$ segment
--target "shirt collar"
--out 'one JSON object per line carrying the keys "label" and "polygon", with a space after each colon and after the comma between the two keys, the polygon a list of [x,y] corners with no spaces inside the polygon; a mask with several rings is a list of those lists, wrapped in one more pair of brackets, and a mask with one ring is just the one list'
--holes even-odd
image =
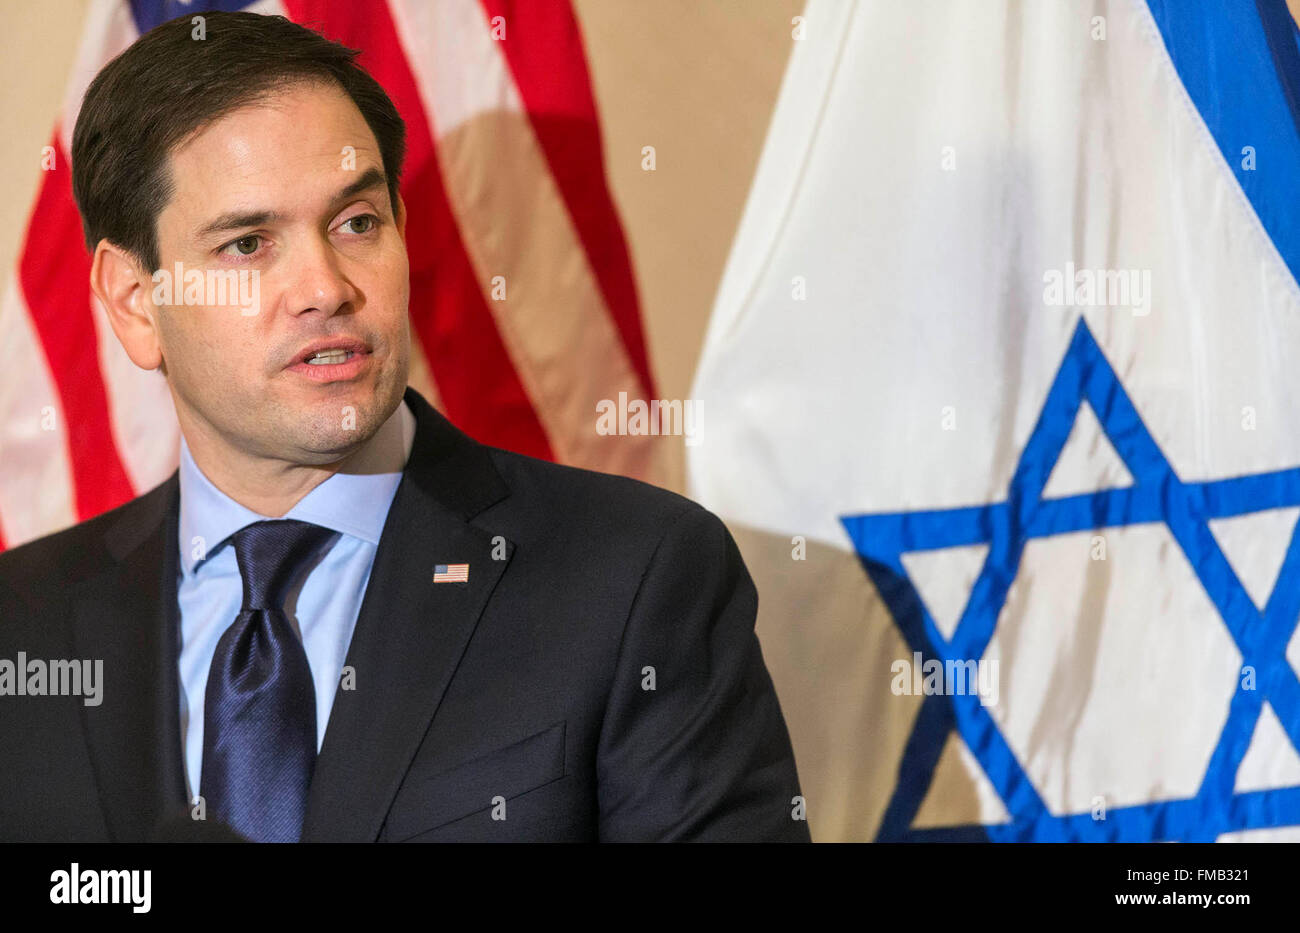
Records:
{"label": "shirt collar", "polygon": [[[413,444],[416,420],[404,400],[367,443],[350,458],[347,465],[310,491],[283,518],[310,522],[377,545]],[[239,504],[215,486],[197,466],[182,435],[179,474],[180,494],[179,543],[182,572],[188,577],[200,562],[198,555],[207,556],[236,531],[254,522],[271,519]]]}

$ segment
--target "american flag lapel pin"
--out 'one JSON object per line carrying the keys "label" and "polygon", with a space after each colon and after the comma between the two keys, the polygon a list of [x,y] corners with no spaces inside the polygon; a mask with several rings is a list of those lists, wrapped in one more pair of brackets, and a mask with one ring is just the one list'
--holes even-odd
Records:
{"label": "american flag lapel pin", "polygon": [[457,564],[445,564],[435,565],[435,569],[433,582],[436,584],[441,583],[468,583],[469,563],[459,563]]}

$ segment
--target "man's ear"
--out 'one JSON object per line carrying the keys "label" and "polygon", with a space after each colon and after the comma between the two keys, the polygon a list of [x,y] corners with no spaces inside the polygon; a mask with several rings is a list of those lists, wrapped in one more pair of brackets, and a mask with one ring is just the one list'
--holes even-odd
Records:
{"label": "man's ear", "polygon": [[396,221],[399,234],[405,244],[406,212],[406,207],[403,199],[399,193],[397,196],[397,210]]}
{"label": "man's ear", "polygon": [[158,369],[163,360],[155,316],[156,310],[152,302],[152,277],[132,255],[103,238],[95,249],[90,276],[91,289],[105,307],[110,325],[132,362],[143,370]]}

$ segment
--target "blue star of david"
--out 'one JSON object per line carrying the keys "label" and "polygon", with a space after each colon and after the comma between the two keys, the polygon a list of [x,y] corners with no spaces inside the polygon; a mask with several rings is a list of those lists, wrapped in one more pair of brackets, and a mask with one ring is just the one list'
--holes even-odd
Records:
{"label": "blue star of david", "polygon": [[[1300,681],[1284,654],[1300,616],[1300,536],[1294,528],[1277,581],[1263,611],[1251,600],[1210,532],[1208,520],[1300,504],[1300,467],[1197,484],[1180,480],[1146,428],[1090,331],[1081,318],[1012,478],[1005,501],[974,507],[841,517],[864,566],[911,650],[942,662],[983,657],[1029,539],[1141,523],[1164,522],[1179,545],[1242,655],[1242,665],[1256,669],[1254,689],[1240,676],[1222,729],[1195,797],[1108,809],[1103,820],[1090,813],[1051,814],[988,710],[975,694],[925,696],[900,763],[898,779],[877,835],[880,841],[1211,841],[1224,832],[1300,824],[1300,786],[1236,793],[1235,780],[1266,699],[1271,703],[1292,744],[1300,752]],[[1009,823],[918,829],[911,826],[929,788],[945,741],[955,728],[982,767],[1011,817]],[[1051,499],[1041,496],[1085,398],[1135,481],[1128,487]],[[903,553],[987,543],[988,553],[951,640],[943,637],[902,564]]]}

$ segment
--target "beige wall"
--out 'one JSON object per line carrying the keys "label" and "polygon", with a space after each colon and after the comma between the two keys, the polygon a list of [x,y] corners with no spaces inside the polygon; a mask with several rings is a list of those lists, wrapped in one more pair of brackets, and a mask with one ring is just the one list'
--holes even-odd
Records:
{"label": "beige wall", "polygon": [[89,0],[44,0],[38,3],[9,2],[0,5],[0,61],[4,61],[10,78],[0,86],[0,138],[5,142],[0,154],[0,281],[8,282],[41,174],[42,147],[49,143],[55,120],[62,104],[66,80],[74,61]]}
{"label": "beige wall", "polygon": [[[802,0],[768,0],[746,3],[723,0],[576,0],[603,124],[609,180],[628,233],[660,398],[687,398],[713,300],[748,191],[791,47],[791,19],[803,6]],[[665,475],[668,485],[683,489],[684,448],[677,443]],[[657,169],[652,173],[641,170],[642,146],[656,148]]]}
{"label": "beige wall", "polygon": [[[743,205],[791,45],[790,20],[802,6],[802,0],[574,0],[586,44],[602,123],[609,180],[627,231],[660,398],[687,398],[711,304]],[[0,128],[6,143],[0,156],[0,202],[6,215],[0,225],[0,268],[8,279],[40,176],[41,149],[49,140],[90,0],[44,0],[0,5],[0,55],[12,77],[0,89]],[[682,489],[683,447],[673,438],[664,475],[667,484]],[[657,148],[657,171],[641,170],[641,149],[648,144]]]}

